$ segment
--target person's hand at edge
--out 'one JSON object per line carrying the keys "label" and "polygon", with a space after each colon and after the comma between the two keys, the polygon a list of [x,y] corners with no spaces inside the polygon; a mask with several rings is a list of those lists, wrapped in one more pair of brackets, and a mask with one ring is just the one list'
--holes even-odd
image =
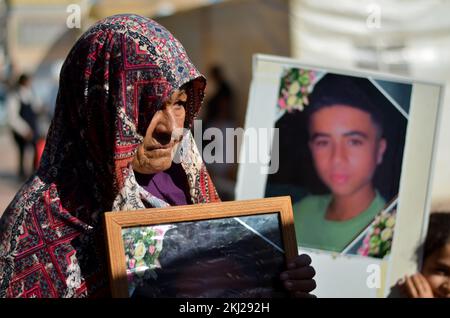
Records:
{"label": "person's hand at edge", "polygon": [[298,298],[315,298],[317,297],[309,292],[313,291],[316,287],[316,283],[313,278],[315,275],[315,271],[311,264],[311,259],[307,254],[302,254],[291,260],[288,264],[288,270],[284,271],[280,276],[281,279],[285,288],[290,292],[291,296]]}

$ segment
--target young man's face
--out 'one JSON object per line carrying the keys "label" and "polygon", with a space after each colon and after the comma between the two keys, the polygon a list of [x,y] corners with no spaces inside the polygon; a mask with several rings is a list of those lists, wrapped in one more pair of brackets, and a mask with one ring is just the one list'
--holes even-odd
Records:
{"label": "young man's face", "polygon": [[319,110],[312,114],[309,124],[310,139],[309,144],[316,169],[321,179],[330,189],[334,195],[347,196],[355,193],[366,186],[372,186],[372,178],[377,165],[381,163],[386,147],[386,140],[379,136],[378,130],[369,113],[349,106],[337,104]]}

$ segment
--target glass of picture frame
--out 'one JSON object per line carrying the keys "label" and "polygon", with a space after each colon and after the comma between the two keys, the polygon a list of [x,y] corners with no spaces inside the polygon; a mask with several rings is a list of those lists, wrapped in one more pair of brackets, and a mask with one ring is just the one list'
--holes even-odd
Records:
{"label": "glass of picture frame", "polygon": [[267,298],[288,297],[279,278],[280,273],[286,269],[287,262],[298,254],[293,224],[292,207],[289,196],[263,199],[202,204],[150,209],[135,211],[109,212],[105,213],[105,226],[110,275],[110,283],[113,297],[154,298],[188,298],[207,297],[221,298],[262,297]]}

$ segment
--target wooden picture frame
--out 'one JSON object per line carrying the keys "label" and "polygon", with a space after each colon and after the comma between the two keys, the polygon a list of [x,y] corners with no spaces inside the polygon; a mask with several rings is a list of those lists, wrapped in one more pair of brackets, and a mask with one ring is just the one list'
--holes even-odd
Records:
{"label": "wooden picture frame", "polygon": [[[149,209],[136,211],[108,212],[104,215],[110,282],[113,297],[130,298],[129,283],[130,277],[138,277],[126,275],[136,266],[133,261],[145,254],[150,257],[151,253],[155,254],[156,249],[160,259],[163,255],[172,255],[172,260],[176,259],[170,251],[170,244],[196,244],[184,250],[196,250],[200,244],[206,251],[205,255],[209,255],[208,238],[213,246],[215,239],[219,240],[221,235],[227,238],[227,248],[232,248],[230,255],[245,253],[243,247],[246,243],[241,237],[256,239],[260,242],[265,241],[265,246],[273,245],[263,250],[276,249],[277,236],[282,246],[272,253],[283,252],[281,258],[283,262],[282,271],[286,268],[287,262],[298,255],[293,222],[292,206],[290,196],[252,200],[212,203]],[[202,236],[199,238],[191,237],[187,240],[181,240],[177,243],[172,238],[168,239],[166,230],[176,228],[173,237],[181,237],[175,232],[184,227],[198,226],[212,229],[204,231],[189,231]],[[148,248],[143,241],[132,241],[128,233],[141,233],[145,238],[161,228],[157,226],[165,226],[164,231],[158,232],[162,236],[152,235],[159,241],[145,241],[150,243]],[[150,276],[159,271],[159,276],[169,265],[160,266],[159,259],[150,265],[144,264],[144,274]],[[238,290],[236,295],[211,294],[199,295],[199,297],[241,297]],[[164,297],[198,297],[191,294],[177,293],[161,296]],[[277,226],[277,233],[273,236],[267,236],[267,232],[258,232],[264,226],[272,231]],[[226,235],[219,231],[220,235],[213,234],[213,229],[225,229]],[[130,259],[128,247],[132,248],[134,257]],[[277,262],[279,268],[280,260],[278,255],[272,260]],[[237,255],[243,260],[249,255]],[[222,247],[213,251],[220,252],[223,245],[218,245]],[[276,276],[280,273],[265,273]],[[236,240],[228,242],[234,236]],[[261,264],[268,260],[263,259]],[[137,293],[135,288],[133,296]],[[165,260],[170,256],[164,256]],[[190,261],[192,257],[185,259]],[[241,224],[236,227],[237,222]],[[145,231],[141,231],[143,226]]]}

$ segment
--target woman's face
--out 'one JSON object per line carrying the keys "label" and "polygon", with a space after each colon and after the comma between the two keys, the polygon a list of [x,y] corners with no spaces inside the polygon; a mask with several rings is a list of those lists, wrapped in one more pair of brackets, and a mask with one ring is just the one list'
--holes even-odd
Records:
{"label": "woman's face", "polygon": [[184,126],[186,112],[185,107],[187,100],[187,93],[183,90],[176,90],[164,104],[164,106],[154,114],[148,127],[142,144],[138,148],[137,152],[132,162],[133,169],[138,172],[144,174],[152,174],[166,170],[171,166],[174,155],[181,140]]}

